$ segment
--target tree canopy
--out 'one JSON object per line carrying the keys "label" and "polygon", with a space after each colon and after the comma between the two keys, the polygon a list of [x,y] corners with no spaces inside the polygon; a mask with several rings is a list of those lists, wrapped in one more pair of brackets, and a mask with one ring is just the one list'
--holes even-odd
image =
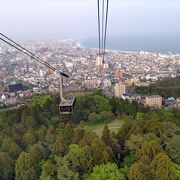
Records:
{"label": "tree canopy", "polygon": [[[138,103],[125,101],[117,98],[107,98],[101,92],[97,91],[87,94],[78,96],[74,114],[70,116],[65,116],[59,115],[58,108],[59,97],[56,95],[38,95],[33,97],[30,103],[27,107],[21,107],[17,110],[12,110],[4,112],[0,112],[0,179],[5,180],[13,179],[20,180],[24,180],[28,179],[33,180],[69,180],[82,180],[104,180],[108,179],[121,180],[127,179],[132,180],[160,179],[165,180],[178,179],[180,176],[180,169],[179,165],[180,161],[180,139],[180,125],[179,121],[180,117],[180,109],[175,109],[151,110]],[[113,127],[106,124],[118,118],[124,122],[122,126],[116,131],[112,132]],[[98,127],[103,124],[102,134],[96,133],[87,126],[92,127],[93,125]]]}

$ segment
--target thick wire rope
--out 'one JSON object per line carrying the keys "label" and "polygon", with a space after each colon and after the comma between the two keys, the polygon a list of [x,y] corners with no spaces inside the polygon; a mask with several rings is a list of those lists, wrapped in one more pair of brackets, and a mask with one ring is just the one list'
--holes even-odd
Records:
{"label": "thick wire rope", "polygon": [[98,30],[99,44],[99,56],[101,53],[101,30],[100,17],[100,0],[97,0],[98,12]]}
{"label": "thick wire rope", "polygon": [[[66,78],[70,77],[66,74],[62,72],[59,72],[56,68],[52,66],[48,63],[37,56],[31,52],[29,51],[25,48],[20,45],[11,39],[4,35],[5,34],[0,33],[0,36],[1,34],[4,38],[8,39],[6,40],[2,38],[0,38],[0,40],[1,40],[7,44],[23,53],[30,57],[30,58],[35,60],[39,62],[49,68],[52,69],[52,70],[57,72],[63,76],[68,77]],[[9,43],[11,42],[14,43],[14,44]],[[9,40],[10,42],[6,41]]]}
{"label": "thick wire rope", "polygon": [[103,60],[104,62],[104,58],[106,49],[106,45],[107,33],[108,19],[109,5],[109,0],[107,0],[106,12],[106,16],[105,27],[104,42],[103,51]]}
{"label": "thick wire rope", "polygon": [[104,38],[104,18],[105,4],[105,0],[102,0],[102,49],[103,47],[104,41],[103,36]]}
{"label": "thick wire rope", "polygon": [[[45,63],[38,60],[36,58],[25,51],[19,48],[7,41],[2,38],[0,38],[0,40],[2,40],[4,42],[17,50],[18,50],[23,53],[30,57],[31,58],[36,60],[49,68],[51,68],[49,65],[48,67],[46,63],[45,65]],[[57,69],[53,68],[51,69],[55,71]]]}
{"label": "thick wire rope", "polygon": [[41,59],[37,56],[25,48],[23,47],[19,44],[14,41],[8,37],[1,33],[0,34],[2,36],[8,40],[13,43],[17,46],[19,47],[30,54],[31,55],[37,58],[37,60],[38,58],[40,62],[41,61],[43,63],[48,65],[48,67],[52,67],[53,70],[55,70],[57,69],[53,67],[45,61]]}
{"label": "thick wire rope", "polygon": [[[102,0],[102,17],[101,19],[100,4],[100,0],[97,0],[98,8],[98,28],[99,44],[99,55],[102,55],[103,57],[103,62],[102,62],[104,65],[104,60],[106,48],[107,31],[108,22],[108,18],[109,4],[109,0],[105,1],[105,0]],[[106,10],[105,7],[105,3],[106,1]]]}

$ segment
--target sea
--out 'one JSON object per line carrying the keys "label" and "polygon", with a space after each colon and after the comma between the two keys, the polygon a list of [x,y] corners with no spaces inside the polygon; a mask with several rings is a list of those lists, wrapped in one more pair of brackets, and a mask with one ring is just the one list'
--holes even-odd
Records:
{"label": "sea", "polygon": [[[171,54],[173,54],[180,55],[180,34],[178,35],[168,34],[170,35],[140,35],[112,36],[107,37],[106,46],[106,48],[112,50],[123,51],[140,52],[140,51],[156,53]],[[80,41],[80,45],[81,47],[90,48],[98,48],[98,37],[93,37],[89,38],[85,38]]]}

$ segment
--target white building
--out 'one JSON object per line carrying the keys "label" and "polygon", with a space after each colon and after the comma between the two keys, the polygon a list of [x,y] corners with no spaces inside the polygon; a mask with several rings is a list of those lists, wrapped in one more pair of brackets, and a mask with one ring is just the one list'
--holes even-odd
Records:
{"label": "white building", "polygon": [[161,108],[162,104],[162,97],[158,95],[154,95],[152,96],[146,96],[145,104],[148,106],[157,108]]}
{"label": "white building", "polygon": [[0,98],[3,102],[6,98],[6,97],[3,93]]}
{"label": "white building", "polygon": [[126,93],[126,85],[124,83],[120,82],[118,83],[116,83],[114,89],[115,93],[115,97],[120,97],[124,94]]}
{"label": "white building", "polygon": [[109,64],[107,63],[105,63],[103,67],[104,69],[108,69],[109,68]]}
{"label": "white building", "polygon": [[96,59],[96,66],[102,66],[103,64],[103,58],[100,56],[99,55]]}

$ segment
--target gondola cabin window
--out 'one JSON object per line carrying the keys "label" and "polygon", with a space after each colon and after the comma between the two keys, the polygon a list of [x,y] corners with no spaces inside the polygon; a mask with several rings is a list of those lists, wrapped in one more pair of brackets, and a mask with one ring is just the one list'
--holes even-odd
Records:
{"label": "gondola cabin window", "polygon": [[60,114],[73,114],[75,102],[76,101],[75,97],[71,97],[73,98],[65,99],[65,101],[62,101],[59,106],[59,110]]}

